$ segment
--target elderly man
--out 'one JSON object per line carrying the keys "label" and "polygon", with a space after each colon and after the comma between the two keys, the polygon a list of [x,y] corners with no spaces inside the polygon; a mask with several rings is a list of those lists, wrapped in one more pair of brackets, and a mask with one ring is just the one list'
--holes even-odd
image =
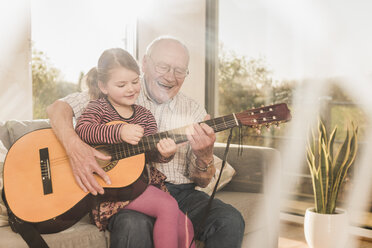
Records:
{"label": "elderly man", "polygon": [[[141,105],[150,110],[155,117],[159,131],[171,130],[185,125],[202,121],[208,118],[206,111],[192,99],[179,92],[188,73],[189,53],[185,45],[177,39],[169,37],[158,37],[148,47],[142,62],[143,77],[142,88],[137,104]],[[209,197],[203,192],[195,190],[195,185],[203,187],[207,186],[215,172],[213,161],[213,145],[215,141],[215,135],[212,128],[205,124],[193,124],[192,129],[187,135],[188,145],[180,146],[173,160],[165,164],[155,164],[156,168],[167,176],[166,185],[170,193],[177,201],[181,210],[191,219],[195,230],[199,229]],[[88,93],[74,93],[53,103],[47,110],[51,121],[52,128],[65,148],[69,158],[76,181],[84,191],[89,191],[93,194],[104,193],[103,189],[93,177],[93,173],[98,174],[110,185],[108,175],[97,165],[96,158],[109,159],[80,140],[73,128],[72,116],[78,117],[89,99]],[[231,206],[215,198],[211,209],[201,231],[196,238],[204,242],[206,247],[216,248],[221,247],[232,248],[241,246],[244,230],[244,221],[240,213]],[[152,235],[153,219],[140,213],[128,210],[122,210],[110,219],[108,228],[111,233],[111,247],[152,247]]]}

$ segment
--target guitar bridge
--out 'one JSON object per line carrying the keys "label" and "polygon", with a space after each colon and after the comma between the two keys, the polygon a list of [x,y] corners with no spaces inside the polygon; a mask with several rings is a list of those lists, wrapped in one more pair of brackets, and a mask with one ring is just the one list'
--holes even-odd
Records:
{"label": "guitar bridge", "polygon": [[39,149],[40,159],[41,176],[43,187],[44,195],[50,194],[53,193],[51,178],[51,172],[49,156],[48,148]]}

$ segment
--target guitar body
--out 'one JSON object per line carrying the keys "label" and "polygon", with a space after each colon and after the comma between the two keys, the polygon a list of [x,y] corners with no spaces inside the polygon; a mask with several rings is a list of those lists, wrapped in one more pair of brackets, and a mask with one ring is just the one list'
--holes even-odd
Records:
{"label": "guitar body", "polygon": [[[67,155],[64,149],[51,129],[41,129],[29,133],[17,140],[9,150],[4,163],[4,190],[7,203],[9,207],[16,217],[24,221],[32,223],[39,227],[40,233],[51,233],[63,230],[74,224],[88,212],[91,208],[92,199],[102,201],[108,199],[113,199],[118,196],[134,198],[143,191],[134,190],[134,183],[139,183],[144,190],[147,185],[144,178],[140,177],[144,169],[145,161],[145,156],[142,154],[120,160],[114,166],[108,165],[109,170],[106,171],[111,180],[112,184],[108,186],[100,177],[95,176],[97,180],[105,190],[105,195],[96,197],[83,191],[75,181]],[[42,158],[47,152],[47,160]],[[57,222],[63,222],[59,228]],[[128,188],[127,192],[123,191],[124,188]]]}

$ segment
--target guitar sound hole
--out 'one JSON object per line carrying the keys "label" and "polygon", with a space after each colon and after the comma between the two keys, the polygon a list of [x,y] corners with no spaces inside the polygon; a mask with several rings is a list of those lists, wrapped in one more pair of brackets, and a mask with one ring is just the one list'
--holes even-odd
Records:
{"label": "guitar sound hole", "polygon": [[101,168],[106,172],[107,172],[109,171],[117,165],[118,161],[116,160],[117,161],[112,161],[110,162]]}

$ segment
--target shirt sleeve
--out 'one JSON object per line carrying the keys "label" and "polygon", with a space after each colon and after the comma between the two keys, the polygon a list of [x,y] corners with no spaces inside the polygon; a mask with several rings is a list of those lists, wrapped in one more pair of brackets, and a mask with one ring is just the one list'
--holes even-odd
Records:
{"label": "shirt sleeve", "polygon": [[85,110],[78,119],[75,130],[80,137],[85,142],[89,144],[112,144],[121,142],[120,131],[121,127],[126,124],[124,123],[109,125],[103,123],[103,119],[106,111],[102,104],[97,101],[91,101],[88,105]]}

